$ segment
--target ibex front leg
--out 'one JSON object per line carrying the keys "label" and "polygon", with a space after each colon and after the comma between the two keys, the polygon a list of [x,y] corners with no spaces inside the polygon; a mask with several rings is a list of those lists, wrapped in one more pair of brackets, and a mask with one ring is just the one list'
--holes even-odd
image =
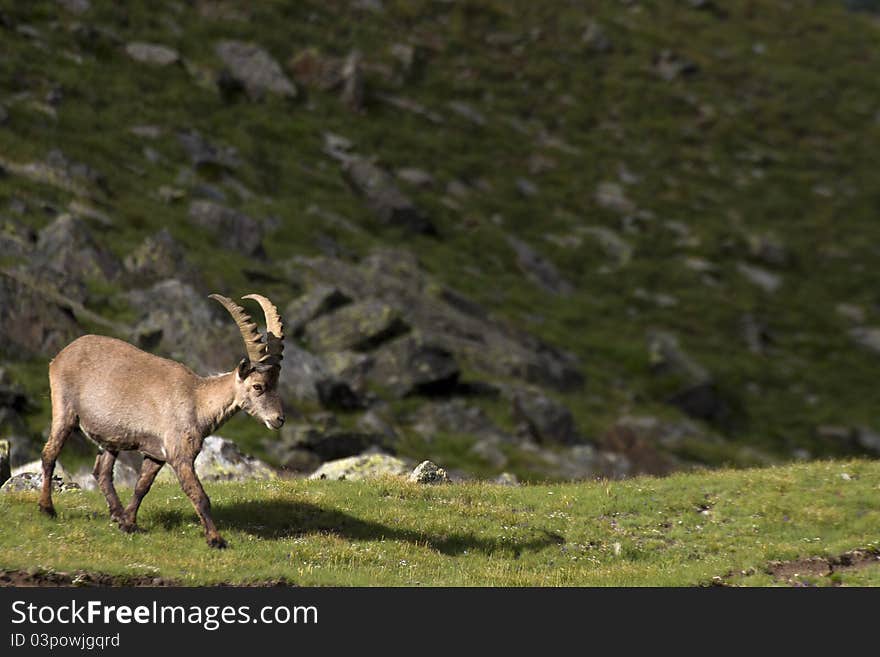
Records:
{"label": "ibex front leg", "polygon": [[210,547],[225,548],[227,544],[218,532],[210,515],[210,501],[195,473],[194,464],[194,458],[169,461],[177,476],[182,488],[192,502],[204,528],[207,542]]}

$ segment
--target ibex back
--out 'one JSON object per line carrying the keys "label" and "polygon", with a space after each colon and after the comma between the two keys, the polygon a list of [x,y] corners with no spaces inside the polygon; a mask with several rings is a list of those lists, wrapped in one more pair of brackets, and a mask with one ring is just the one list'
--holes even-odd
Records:
{"label": "ibex back", "polygon": [[[141,502],[165,462],[171,466],[199,515],[209,546],[226,547],[211,517],[209,500],[195,472],[194,462],[205,438],[241,409],[272,429],[279,429],[285,420],[277,388],[283,349],[283,326],[275,306],[265,297],[254,294],[242,297],[259,303],[266,318],[266,337],[264,341],[243,308],[224,296],[213,295],[230,313],[241,331],[247,354],[233,371],[204,378],[183,365],[145,352],[121,340],[97,335],[82,336],[63,349],[49,365],[52,411],[51,433],[42,453],[43,480],[39,508],[54,517],[51,482],[56,460],[67,438],[77,426],[101,448],[92,471],[108,503],[111,516],[125,532],[137,531],[136,516]],[[144,454],[143,465],[130,503],[124,509],[113,485],[114,464],[120,450],[136,450]]]}

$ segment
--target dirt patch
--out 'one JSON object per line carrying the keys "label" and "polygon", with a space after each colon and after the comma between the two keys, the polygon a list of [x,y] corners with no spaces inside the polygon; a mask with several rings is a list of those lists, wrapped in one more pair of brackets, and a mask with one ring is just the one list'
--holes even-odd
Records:
{"label": "dirt patch", "polygon": [[180,585],[177,582],[163,578],[143,575],[139,576],[123,576],[100,573],[91,573],[83,571],[65,572],[22,570],[0,570],[0,586],[21,587],[105,587],[120,586],[143,587],[163,587]]}
{"label": "dirt patch", "polygon": [[[84,571],[64,572],[6,569],[0,569],[0,587],[174,587],[185,586],[181,582],[167,578],[144,575],[111,575],[103,573],[92,573]],[[259,587],[296,586],[283,578],[272,580],[245,584],[220,583],[211,586],[224,587]]]}
{"label": "dirt patch", "polygon": [[835,573],[864,568],[873,564],[880,563],[880,553],[876,550],[860,550],[856,549],[831,558],[819,557],[813,557],[797,560],[781,562],[771,562],[765,570],[776,579],[794,584],[802,583],[804,577],[816,576],[825,577]]}
{"label": "dirt patch", "polygon": [[[864,568],[874,564],[880,563],[880,550],[876,549],[861,550],[855,549],[833,557],[810,557],[787,561],[772,561],[763,568],[764,572],[774,577],[777,582],[787,583],[793,586],[803,586],[810,585],[810,579],[818,577],[829,577],[836,573]],[[717,586],[725,586],[734,583],[738,577],[754,575],[757,569],[751,568],[745,571],[737,572],[731,571],[722,576],[715,576],[710,583]]]}

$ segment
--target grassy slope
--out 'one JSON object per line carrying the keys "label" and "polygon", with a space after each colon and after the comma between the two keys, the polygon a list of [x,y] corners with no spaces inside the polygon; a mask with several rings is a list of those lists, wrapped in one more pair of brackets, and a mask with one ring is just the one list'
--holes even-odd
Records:
{"label": "grassy slope", "polygon": [[[774,581],[762,568],[770,561],[817,555],[833,556],[854,548],[876,549],[880,508],[876,503],[880,481],[880,463],[859,460],[633,479],[627,481],[509,487],[481,484],[424,487],[395,481],[359,482],[278,481],[246,484],[216,484],[208,487],[219,526],[232,546],[225,552],[206,548],[193,511],[176,485],[158,486],[148,497],[140,517],[145,533],[125,536],[109,523],[100,493],[75,492],[57,496],[58,520],[38,516],[34,493],[0,496],[0,567],[90,571],[134,575],[159,575],[189,584],[263,581],[280,578],[302,585],[485,585],[568,586],[700,585],[724,575],[730,583],[765,585]],[[880,568],[875,567],[802,580],[813,583],[880,584]]]}
{"label": "grassy slope", "polygon": [[[237,290],[249,285],[240,269],[255,265],[232,253],[219,255],[209,236],[186,222],[187,202],[164,204],[155,195],[161,185],[173,185],[185,158],[173,132],[194,127],[216,142],[237,147],[245,164],[234,175],[257,195],[229,202],[258,217],[276,215],[284,224],[266,243],[271,258],[316,253],[316,236],[328,233],[356,255],[382,244],[407,244],[436,277],[474,297],[496,313],[581,356],[588,389],[565,397],[586,435],[599,436],[622,413],[677,415],[662,404],[670,389],[650,375],[644,330],[656,326],[680,333],[684,347],[711,370],[740,415],[726,445],[685,445],[686,457],[711,464],[742,464],[789,458],[797,446],[817,457],[848,454],[848,447],[817,438],[818,424],[877,425],[876,359],[846,338],[848,323],[833,311],[839,301],[863,305],[869,323],[877,323],[876,213],[880,171],[872,164],[878,150],[876,26],[864,15],[848,14],[835,2],[814,3],[808,8],[769,0],[725,2],[726,19],[679,2],[578,3],[483,0],[457,3],[387,2],[384,14],[353,11],[347,2],[265,2],[250,11],[251,21],[208,19],[182,4],[96,2],[82,20],[59,11],[55,3],[16,3],[3,9],[15,21],[38,29],[39,38],[6,29],[0,71],[10,121],[0,129],[0,153],[16,162],[42,159],[53,146],[103,172],[110,193],[101,203],[117,224],[97,231],[120,257],[161,226],[169,226],[216,289]],[[174,46],[195,69],[218,69],[212,44],[227,37],[259,41],[282,62],[307,45],[335,55],[360,47],[368,61],[394,65],[388,45],[410,36],[426,57],[420,73],[399,90],[375,73],[367,73],[368,89],[402,94],[444,114],[448,120],[438,127],[376,101],[354,116],[331,94],[309,91],[306,100],[224,103],[211,85],[200,86],[182,65],[161,70],[132,61],[107,36],[76,36],[76,20],[111,30],[123,41],[155,41]],[[440,227],[441,241],[382,232],[321,151],[323,131],[339,132],[389,167],[424,166],[438,178],[436,189],[408,191]],[[624,236],[635,248],[631,265],[601,274],[609,260],[591,238],[570,249],[544,240],[589,224],[620,230],[620,218],[594,201],[598,183],[617,179],[621,165],[640,179],[624,190],[637,206],[655,213],[644,234]],[[747,233],[779,236],[794,257],[779,293],[762,295],[737,272]],[[523,280],[503,232],[526,237],[549,255],[581,291],[571,299],[555,299]],[[36,201],[25,220],[38,227],[49,221],[36,199],[66,207],[68,193],[7,176],[0,178],[0,208],[15,197]],[[42,407],[34,416],[34,431],[43,430],[48,412],[43,361],[11,367]],[[700,66],[694,77],[666,82],[652,72],[652,58],[668,47]],[[738,328],[744,312],[763,318],[774,340],[768,356],[749,353]],[[441,191],[449,181],[482,179],[492,187],[460,200],[460,212],[443,206]],[[595,16],[615,43],[613,53],[596,54],[580,41],[585,25]],[[680,263],[687,254],[707,258],[718,266],[718,286],[706,286]],[[305,211],[313,204],[342,214],[369,232],[350,234]],[[467,100],[490,121],[479,129],[447,110],[448,99]],[[632,297],[637,288],[674,295],[679,305],[665,309]],[[65,91],[55,119],[33,107],[58,84]],[[697,246],[676,247],[666,220],[686,222]],[[133,125],[150,123],[166,128],[157,141],[143,141],[128,132]],[[557,168],[542,174],[529,174],[528,159],[535,154],[551,157]],[[579,149],[579,154],[540,145],[536,136],[545,131]],[[532,179],[541,191],[534,199],[518,195],[513,181],[520,175]],[[228,434],[264,456],[258,441],[238,423]],[[296,293],[287,286],[266,285],[261,291],[285,302]],[[124,314],[109,297],[92,302],[107,315]],[[513,37],[499,46],[485,41],[489,32]],[[146,145],[162,158],[153,164],[141,155]],[[526,123],[531,136],[510,127],[510,118]],[[30,92],[30,99],[10,101],[18,92]]]}

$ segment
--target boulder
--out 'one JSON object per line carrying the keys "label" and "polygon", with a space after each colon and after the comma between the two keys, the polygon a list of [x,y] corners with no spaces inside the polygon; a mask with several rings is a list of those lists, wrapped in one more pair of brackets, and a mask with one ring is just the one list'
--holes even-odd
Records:
{"label": "boulder", "polygon": [[536,389],[516,388],[508,392],[511,403],[512,416],[519,425],[520,432],[535,442],[541,444],[576,444],[583,443],[584,439],[578,431],[572,414],[564,405],[548,397]]}
{"label": "boulder", "polygon": [[880,353],[880,327],[855,327],[848,332],[850,336],[858,345],[876,353]]}
{"label": "boulder", "polygon": [[364,198],[366,204],[384,225],[401,228],[410,233],[436,235],[436,227],[395,184],[393,176],[368,159],[358,156],[351,156],[343,163],[343,177],[355,193]]}
{"label": "boulder", "polygon": [[177,140],[189,158],[193,166],[204,172],[208,172],[212,170],[231,171],[240,167],[241,162],[237,149],[212,142],[205,138],[196,129],[177,132]]}
{"label": "boulder", "polygon": [[341,58],[331,56],[321,53],[316,48],[308,48],[296,54],[288,61],[287,66],[296,82],[307,87],[313,87],[323,91],[330,91],[340,86],[343,82],[343,70],[345,63]]}
{"label": "boulder", "polygon": [[364,107],[365,91],[365,85],[363,69],[363,58],[360,52],[355,50],[350,53],[346,58],[341,71],[342,79],[341,99],[344,105],[349,109],[353,111],[362,111]]}
{"label": "boulder", "polygon": [[301,335],[306,326],[310,321],[335,310],[351,302],[351,299],[334,286],[319,284],[303,295],[295,299],[284,310],[285,329],[289,334],[297,336]]}
{"label": "boulder", "polygon": [[335,427],[322,428],[308,424],[289,424],[282,429],[281,438],[277,440],[266,441],[266,447],[281,464],[285,464],[289,459],[288,455],[290,451],[303,450],[313,453],[322,461],[329,461],[361,454],[372,448],[380,449],[386,451],[386,437],[381,434],[352,431]]}
{"label": "boulder", "polygon": [[304,333],[305,339],[310,348],[319,352],[340,351],[349,349],[365,351],[409,330],[407,324],[402,320],[400,312],[395,308],[379,300],[371,299],[347,305],[313,320],[307,324]]}
{"label": "boulder", "polygon": [[78,280],[95,279],[110,281],[114,280],[122,270],[121,264],[116,256],[98,244],[85,223],[80,219],[68,214],[62,214],[40,231],[30,268],[46,268],[54,270],[66,277]]}
{"label": "boulder", "polygon": [[431,461],[426,460],[419,464],[408,476],[407,480],[412,483],[425,484],[434,484],[449,483],[449,477],[445,469],[441,468]]}
{"label": "boulder", "polygon": [[424,342],[447,350],[457,361],[489,375],[521,379],[560,390],[580,389],[584,381],[577,358],[501,321],[494,319],[478,304],[457,292],[440,284],[424,272],[411,252],[401,249],[383,249],[374,252],[357,264],[334,258],[299,258],[289,263],[301,276],[309,288],[321,284],[333,286],[352,299],[379,299],[399,310],[405,322],[414,328]]}
{"label": "boulder", "polygon": [[52,357],[72,340],[81,335],[82,330],[67,308],[51,302],[32,288],[9,276],[0,271],[0,355],[7,357],[37,356]]}
{"label": "boulder", "polygon": [[768,294],[776,292],[783,282],[782,277],[761,267],[741,262],[737,264],[737,269],[748,281]]}
{"label": "boulder", "polygon": [[190,285],[175,279],[169,279],[155,284],[148,288],[131,290],[125,295],[131,307],[141,313],[133,329],[134,340],[141,348],[181,362],[203,375],[213,372],[229,371],[235,366],[244,350],[239,332],[233,321],[218,304],[197,291]]}
{"label": "boulder", "polygon": [[[202,482],[222,481],[243,481],[272,479],[276,477],[275,471],[271,466],[256,458],[242,453],[236,443],[218,436],[212,436],[205,437],[202,448],[195,461],[195,470],[197,475]],[[157,478],[157,482],[177,482],[176,477],[172,469],[166,465],[160,472]]]}
{"label": "boulder", "polygon": [[308,477],[312,479],[348,480],[353,481],[386,477],[400,477],[408,475],[411,467],[402,459],[384,454],[370,454],[341,459],[325,463]]}
{"label": "boulder", "polygon": [[240,83],[252,100],[260,100],[267,92],[287,98],[294,98],[297,94],[296,87],[286,76],[277,61],[264,49],[253,43],[237,41],[223,41],[216,45],[215,51],[227,68],[230,76]]}
{"label": "boulder", "polygon": [[472,405],[460,397],[446,400],[431,401],[421,404],[418,408],[408,419],[411,429],[428,441],[439,433],[447,433],[478,438],[500,438],[513,443],[513,438],[505,434],[488,416],[479,406]]}
{"label": "boulder", "polygon": [[429,395],[450,393],[456,386],[460,375],[460,369],[454,355],[442,345],[418,336],[404,336],[389,343],[375,352],[375,363],[367,374],[368,379],[390,389],[400,397],[416,394]]}
{"label": "boulder", "polygon": [[[135,486],[139,477],[139,466],[135,468],[121,456],[126,452],[122,452],[115,462],[113,480],[114,486],[117,490],[124,489],[133,489]],[[89,467],[84,467],[75,473],[72,477],[73,482],[84,490],[99,490],[99,485],[93,474],[93,468]]]}
{"label": "boulder", "polygon": [[126,43],[125,50],[127,55],[138,62],[161,66],[166,66],[177,62],[181,59],[179,53],[173,48],[160,44],[137,42]]}
{"label": "boulder", "polygon": [[198,288],[202,286],[201,276],[199,272],[187,259],[185,250],[171,235],[167,228],[163,228],[157,233],[148,237],[133,251],[125,258],[123,264],[134,285],[141,287],[172,278],[177,278]]}
{"label": "boulder", "polygon": [[250,256],[262,257],[264,253],[262,242],[263,234],[262,225],[254,219],[243,213],[215,202],[206,200],[198,200],[191,203],[188,216],[191,223],[206,229],[213,234],[222,247]]}
{"label": "boulder", "polygon": [[[24,472],[13,476],[0,486],[0,493],[35,492],[39,492],[42,487],[43,478],[42,473]],[[53,486],[53,491],[59,493],[81,488],[76,483],[63,481],[59,476],[53,476],[52,480]]]}

